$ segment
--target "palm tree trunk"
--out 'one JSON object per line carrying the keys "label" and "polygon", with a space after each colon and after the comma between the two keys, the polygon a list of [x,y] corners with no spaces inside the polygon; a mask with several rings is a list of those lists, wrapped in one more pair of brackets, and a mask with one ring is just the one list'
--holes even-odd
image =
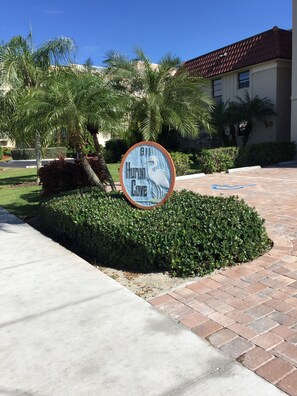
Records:
{"label": "palm tree trunk", "polygon": [[36,158],[37,176],[37,181],[39,184],[40,180],[39,175],[39,170],[42,166],[42,152],[41,137],[39,132],[36,132],[35,139],[35,148]]}
{"label": "palm tree trunk", "polygon": [[246,127],[243,139],[243,146],[247,146],[246,145],[251,135],[253,128],[253,127],[252,123],[248,122],[246,126]]}
{"label": "palm tree trunk", "polygon": [[96,154],[97,158],[98,156],[98,161],[101,167],[104,171],[106,175],[107,180],[113,192],[117,190],[115,184],[107,166],[106,162],[103,155],[102,154],[101,147],[99,143],[98,136],[98,127],[90,123],[87,124],[87,129],[91,135],[93,140]]}
{"label": "palm tree trunk", "polygon": [[81,163],[86,173],[91,184],[99,188],[100,190],[105,192],[106,191],[106,187],[104,185],[100,180],[96,174],[93,170],[89,162],[83,152],[79,152],[79,160]]}
{"label": "palm tree trunk", "polygon": [[236,129],[233,123],[231,126],[230,124],[230,131],[232,144],[236,147],[238,146],[237,140],[236,137]]}

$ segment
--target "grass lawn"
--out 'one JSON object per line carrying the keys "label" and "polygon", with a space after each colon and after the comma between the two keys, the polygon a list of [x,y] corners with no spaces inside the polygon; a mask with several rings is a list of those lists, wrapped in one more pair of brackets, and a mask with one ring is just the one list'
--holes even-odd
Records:
{"label": "grass lawn", "polygon": [[18,217],[23,219],[34,216],[36,215],[40,198],[41,187],[37,185],[29,185],[36,180],[36,169],[3,168],[0,168],[0,206],[9,211]]}
{"label": "grass lawn", "polygon": [[[41,186],[30,184],[36,182],[36,169],[10,168],[0,168],[0,206],[22,219],[35,216],[38,211],[38,207],[41,197],[40,193],[41,191]],[[113,177],[115,182],[119,181],[119,168],[120,164],[108,164],[108,167]]]}
{"label": "grass lawn", "polygon": [[120,163],[114,163],[112,164],[107,164],[109,170],[112,176],[114,181],[117,182],[119,182],[119,173]]}
{"label": "grass lawn", "polygon": [[[38,211],[38,207],[41,197],[40,193],[41,191],[41,186],[30,184],[36,182],[36,169],[10,168],[0,168],[0,206],[22,219],[35,216]],[[107,165],[115,182],[119,182],[119,171],[120,163],[116,163]],[[192,168],[188,173],[195,173],[200,170]]]}

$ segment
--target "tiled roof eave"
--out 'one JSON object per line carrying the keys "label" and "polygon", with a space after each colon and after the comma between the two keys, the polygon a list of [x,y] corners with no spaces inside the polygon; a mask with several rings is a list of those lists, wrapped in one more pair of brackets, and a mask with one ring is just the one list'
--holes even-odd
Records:
{"label": "tiled roof eave", "polygon": [[209,53],[185,62],[184,65],[192,74],[199,74],[206,78],[213,78],[228,73],[234,72],[242,69],[246,69],[258,64],[277,59],[291,59],[292,55],[292,32],[274,27],[273,29],[259,34]]}
{"label": "tiled roof eave", "polygon": [[[261,61],[261,62],[246,64],[248,65],[239,65],[238,67],[234,67],[225,71],[221,73],[204,73],[202,76],[205,78],[214,78],[222,76],[233,73],[234,72],[238,72],[243,71],[252,67],[255,66],[264,64],[268,62],[283,60],[287,61],[291,61],[291,59],[284,57],[279,57],[277,58],[273,58]],[[196,70],[194,73],[200,75]]]}

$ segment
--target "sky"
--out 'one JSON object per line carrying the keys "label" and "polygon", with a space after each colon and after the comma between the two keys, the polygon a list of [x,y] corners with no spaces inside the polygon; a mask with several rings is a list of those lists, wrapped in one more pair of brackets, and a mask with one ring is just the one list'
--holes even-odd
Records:
{"label": "sky", "polygon": [[31,23],[34,43],[37,46],[52,38],[63,36],[73,38],[77,46],[76,63],[83,63],[89,56],[93,61],[94,65],[101,65],[108,51],[113,50],[133,58],[133,49],[140,46],[153,62],[158,62],[163,55],[169,52],[178,56],[185,61],[251,36],[268,30],[275,26],[285,29],[292,29],[292,0],[178,0],[47,0],[0,0],[0,41],[7,41],[15,35],[28,36]]}

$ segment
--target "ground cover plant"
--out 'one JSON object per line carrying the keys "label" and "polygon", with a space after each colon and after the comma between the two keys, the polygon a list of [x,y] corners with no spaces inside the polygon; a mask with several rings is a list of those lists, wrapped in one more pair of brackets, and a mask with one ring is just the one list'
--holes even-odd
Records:
{"label": "ground cover plant", "polygon": [[143,211],[132,207],[120,193],[105,194],[93,188],[88,190],[71,192],[47,201],[41,205],[41,220],[44,227],[58,237],[66,237],[83,253],[96,260],[100,264],[138,272],[151,272],[167,270],[179,276],[203,275],[224,266],[251,260],[261,255],[270,248],[271,244],[267,236],[263,223],[254,209],[235,197],[220,197],[202,196],[189,191],[175,192],[166,204],[152,210]]}

